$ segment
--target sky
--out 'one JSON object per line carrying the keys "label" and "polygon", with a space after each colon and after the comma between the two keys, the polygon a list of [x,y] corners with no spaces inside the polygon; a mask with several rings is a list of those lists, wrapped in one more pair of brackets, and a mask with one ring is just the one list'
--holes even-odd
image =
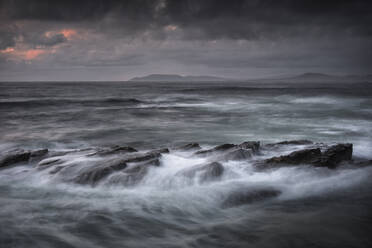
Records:
{"label": "sky", "polygon": [[133,77],[156,73],[190,75],[209,75],[240,79],[274,77],[312,72],[326,73],[338,75],[372,73],[372,1],[350,0],[324,0],[320,1],[312,0],[249,0],[130,0],[126,1],[100,0],[0,0],[0,81],[80,81],[101,80],[116,81],[127,80]]}

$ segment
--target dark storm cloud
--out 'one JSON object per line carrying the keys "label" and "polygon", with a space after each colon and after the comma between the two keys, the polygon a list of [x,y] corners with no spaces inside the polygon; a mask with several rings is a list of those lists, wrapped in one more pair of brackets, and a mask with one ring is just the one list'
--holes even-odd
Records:
{"label": "dark storm cloud", "polygon": [[18,0],[8,1],[1,1],[3,19],[14,20],[28,20],[74,22],[100,21],[109,15],[113,20],[107,24],[121,27],[124,30],[142,31],[148,29],[160,29],[167,25],[177,25],[186,31],[184,38],[197,38],[216,39],[220,38],[239,39],[254,39],[262,37],[278,37],[282,35],[299,35],[309,31],[314,31],[312,27],[319,27],[318,33],[321,33],[323,29],[329,32],[330,30],[337,31],[357,33],[361,35],[371,35],[372,5],[370,1],[350,0],[329,1],[291,0],[278,1],[272,0],[253,0],[249,1],[241,0],[226,1],[222,0],[189,0],[185,1],[175,0],[130,0],[124,1],[102,0],[84,0],[76,1],[66,0],[62,1],[58,0],[53,1],[41,0]]}
{"label": "dark storm cloud", "polygon": [[[81,68],[80,78],[85,78],[87,68],[120,68],[117,75],[136,73],[189,73],[212,74],[231,77],[244,77],[253,71],[247,68],[264,68],[268,71],[287,71],[294,70],[306,72],[310,68],[321,68],[323,72],[347,73],[357,71],[371,73],[372,67],[372,26],[372,2],[359,0],[318,1],[302,0],[228,0],[129,0],[123,1],[100,0],[0,0],[0,64],[10,72],[19,62],[30,71],[36,66],[56,70],[74,68],[77,76]],[[112,71],[106,75],[112,77]]]}

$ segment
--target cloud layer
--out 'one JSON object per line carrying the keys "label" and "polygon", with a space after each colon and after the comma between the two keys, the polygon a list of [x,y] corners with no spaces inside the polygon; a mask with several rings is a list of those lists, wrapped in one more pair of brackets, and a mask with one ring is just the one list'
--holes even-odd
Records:
{"label": "cloud layer", "polygon": [[101,0],[92,1],[1,0],[0,7],[0,80],[124,80],[136,75],[154,73],[210,74],[238,78],[261,77],[269,75],[293,74],[311,71],[334,73],[372,73],[371,49],[372,33],[372,3],[368,1],[335,1],[253,0],[249,1],[195,0],[135,0],[123,1]]}

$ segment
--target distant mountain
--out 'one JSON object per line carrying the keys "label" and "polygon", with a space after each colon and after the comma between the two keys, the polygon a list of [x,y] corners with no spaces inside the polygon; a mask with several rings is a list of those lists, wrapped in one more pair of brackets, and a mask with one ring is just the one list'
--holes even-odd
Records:
{"label": "distant mountain", "polygon": [[183,76],[175,74],[152,74],[142,77],[135,77],[129,80],[130,81],[135,81],[142,82],[146,81],[151,82],[149,81],[158,82],[173,82],[194,81],[224,81],[228,79],[224,78],[211,76]]}

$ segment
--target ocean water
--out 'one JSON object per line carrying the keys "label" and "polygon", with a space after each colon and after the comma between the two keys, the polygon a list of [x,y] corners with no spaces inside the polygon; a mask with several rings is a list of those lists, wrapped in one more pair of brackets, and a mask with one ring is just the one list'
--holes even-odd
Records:
{"label": "ocean water", "polygon": [[[224,169],[223,175],[215,181],[203,181],[199,174],[191,178],[179,177],[179,172],[193,166],[209,162],[210,158],[171,148],[197,141],[204,149],[226,143],[238,144],[247,141],[259,141],[263,144],[287,140],[304,139],[326,143],[354,143],[353,157],[357,159],[372,159],[372,84],[365,83],[351,84],[318,84],[232,82],[204,83],[65,82],[2,82],[0,86],[0,153],[14,149],[37,149],[46,148],[54,152],[75,151],[58,156],[62,165],[70,169],[54,174],[49,170],[39,170],[36,162],[26,162],[0,169],[0,247],[370,247],[372,243],[372,166],[360,168],[349,166],[334,170],[309,166],[287,167],[266,171],[255,171],[251,161],[292,152],[304,146],[286,146],[278,150],[266,151],[252,159],[237,161],[220,161]],[[121,172],[115,172],[94,186],[77,184],[67,180],[92,164],[105,163],[105,158],[90,156],[91,150],[114,146],[131,146],[140,151],[169,147],[171,152],[160,157],[160,166],[150,168],[140,182],[133,185],[124,185],[113,179]],[[280,191],[280,195],[271,199],[225,208],[222,203],[235,192],[248,192],[267,188]]]}

